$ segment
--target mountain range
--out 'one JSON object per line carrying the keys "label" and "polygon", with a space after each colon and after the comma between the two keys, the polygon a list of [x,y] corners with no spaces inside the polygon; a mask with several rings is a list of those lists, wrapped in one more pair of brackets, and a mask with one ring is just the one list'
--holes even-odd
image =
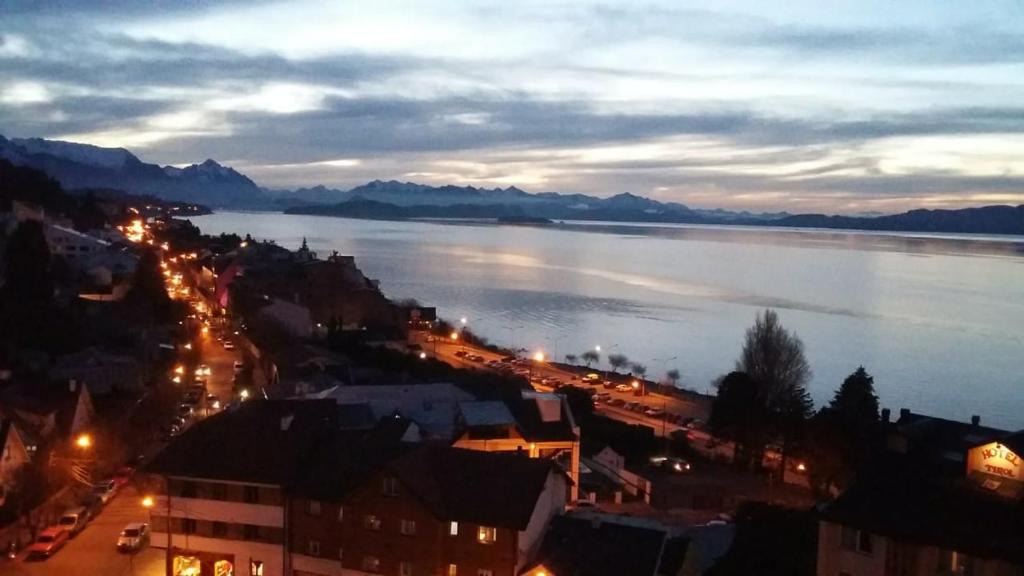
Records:
{"label": "mountain range", "polygon": [[604,198],[584,194],[530,193],[514,187],[488,189],[469,186],[434,186],[405,182],[375,180],[345,191],[321,186],[291,190],[263,189],[243,174],[211,159],[182,168],[146,163],[127,150],[35,138],[6,138],[0,135],[0,157],[18,165],[33,167],[58,180],[66,189],[116,189],[138,194],[150,194],[168,200],[200,204],[216,208],[279,210],[294,213],[389,219],[424,218],[485,218],[756,225],[873,230],[1005,234],[1024,234],[1024,206],[990,206],[957,210],[914,210],[896,215],[830,216],[821,214],[755,213],[691,208],[676,202],[662,202],[627,192]]}

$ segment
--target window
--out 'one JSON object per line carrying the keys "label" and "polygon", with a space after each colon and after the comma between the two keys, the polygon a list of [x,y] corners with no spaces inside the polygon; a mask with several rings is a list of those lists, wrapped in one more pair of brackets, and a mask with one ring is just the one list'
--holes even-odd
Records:
{"label": "window", "polygon": [[872,541],[870,533],[863,531],[851,526],[843,526],[841,536],[841,545],[843,549],[858,552],[864,554],[871,554],[872,550]]}
{"label": "window", "polygon": [[374,515],[365,515],[363,523],[364,527],[371,530],[380,530],[381,526],[381,520],[378,516]]}
{"label": "window", "polygon": [[250,576],[264,576],[263,563],[261,560],[254,560],[250,559]]}
{"label": "window", "polygon": [[196,531],[196,519],[187,518],[183,520],[183,533],[188,534],[194,534]]}
{"label": "window", "polygon": [[400,530],[401,534],[406,535],[415,535],[416,531],[416,522],[412,520],[402,519],[400,523]]}
{"label": "window", "polygon": [[482,569],[478,569],[477,574],[477,576],[493,576],[493,572],[492,570]]}
{"label": "window", "polygon": [[949,550],[940,550],[939,569],[939,573],[944,575],[967,576],[971,576],[978,571],[972,558],[960,552]]}
{"label": "window", "polygon": [[382,490],[382,494],[390,496],[398,496],[397,478],[391,477],[385,477],[383,480]]}
{"label": "window", "polygon": [[496,528],[483,526],[478,527],[478,542],[485,544],[490,544],[496,542]]}
{"label": "window", "polygon": [[316,500],[308,500],[307,503],[307,512],[309,515],[318,516],[321,514],[321,503]]}
{"label": "window", "polygon": [[309,540],[307,544],[307,551],[310,556],[320,556],[320,542],[316,540]]}
{"label": "window", "polygon": [[450,536],[457,536],[459,531],[459,525],[457,521],[451,521],[449,524],[449,531],[448,531]]}
{"label": "window", "polygon": [[259,527],[255,525],[245,524],[243,527],[243,536],[245,540],[259,540]]}
{"label": "window", "polygon": [[259,500],[259,487],[255,486],[244,486],[244,501],[248,503],[257,503]]}
{"label": "window", "polygon": [[380,562],[379,558],[372,556],[364,556],[362,562],[362,570],[369,572],[379,572]]}
{"label": "window", "polygon": [[400,562],[399,567],[399,576],[413,576],[413,566],[411,562]]}
{"label": "window", "polygon": [[226,486],[223,484],[212,484],[210,490],[210,498],[214,500],[226,500]]}
{"label": "window", "polygon": [[226,536],[227,532],[227,527],[226,523],[222,522],[214,521],[212,524],[212,533],[213,537],[222,538]]}
{"label": "window", "polygon": [[338,510],[337,517],[338,522],[342,522],[344,518],[344,508],[343,506],[339,506]]}
{"label": "window", "polygon": [[196,496],[196,486],[194,482],[186,481],[182,481],[180,488],[180,497],[193,498]]}
{"label": "window", "polygon": [[455,564],[448,564],[447,576],[457,576],[458,571],[457,569],[457,565]]}

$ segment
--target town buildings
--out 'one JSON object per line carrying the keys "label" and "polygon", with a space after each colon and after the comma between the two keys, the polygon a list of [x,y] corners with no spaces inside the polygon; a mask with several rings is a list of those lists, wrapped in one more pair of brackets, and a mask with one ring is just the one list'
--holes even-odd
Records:
{"label": "town buildings", "polygon": [[905,412],[890,428],[884,453],[877,467],[823,509],[819,529],[817,573],[821,576],[918,576],[928,575],[1018,576],[1024,572],[1024,441],[1024,431],[1013,433],[982,426],[977,416],[968,424]]}
{"label": "town buildings", "polygon": [[339,425],[337,404],[332,400],[267,400],[248,402],[196,424],[164,450],[148,465],[149,487],[156,495],[152,508],[153,545],[168,550],[168,574],[213,573],[230,568],[232,574],[397,574],[489,574],[514,576],[534,558],[550,518],[563,510],[570,480],[550,461],[517,454],[465,450],[428,442],[402,442],[407,428],[391,426],[391,416],[369,430],[343,430]]}

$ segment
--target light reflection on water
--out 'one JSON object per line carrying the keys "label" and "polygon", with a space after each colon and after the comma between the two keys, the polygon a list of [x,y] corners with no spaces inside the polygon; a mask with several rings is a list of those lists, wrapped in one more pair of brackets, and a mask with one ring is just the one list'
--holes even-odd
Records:
{"label": "light reflection on water", "polygon": [[970,238],[747,228],[570,223],[559,227],[541,228],[459,223],[391,222],[227,212],[192,219],[207,233],[235,232],[273,240],[294,249],[305,235],[311,248],[327,255],[332,249],[356,256],[359,266],[393,298],[416,298],[448,318],[468,317],[473,330],[499,342],[562,356],[601,345],[645,364],[653,376],[674,367],[682,370],[685,385],[704,390],[715,377],[731,369],[745,330],[762,307],[777,307],[784,323],[803,338],[815,375],[810,391],[819,404],[827,401],[844,377],[862,363],[874,376],[883,404],[962,419],[980,413],[988,423],[1024,429],[1024,238]]}

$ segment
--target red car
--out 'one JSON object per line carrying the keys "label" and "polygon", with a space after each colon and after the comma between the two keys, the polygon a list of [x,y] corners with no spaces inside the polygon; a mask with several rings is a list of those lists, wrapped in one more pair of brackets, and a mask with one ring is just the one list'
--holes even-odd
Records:
{"label": "red car", "polygon": [[28,548],[28,558],[49,558],[67,543],[69,536],[66,530],[57,526],[51,526],[40,533],[35,542]]}

